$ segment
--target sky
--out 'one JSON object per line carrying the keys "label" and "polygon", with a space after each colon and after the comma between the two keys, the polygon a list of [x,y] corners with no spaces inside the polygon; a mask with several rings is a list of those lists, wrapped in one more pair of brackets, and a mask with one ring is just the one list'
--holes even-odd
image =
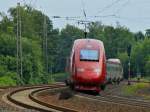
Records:
{"label": "sky", "polygon": [[[24,4],[29,4],[35,8],[42,11],[52,19],[54,28],[60,28],[58,29],[64,28],[66,24],[71,24],[76,26],[82,28],[82,26],[77,24],[77,21],[62,19],[56,19],[50,17],[55,16],[69,17],[74,16],[72,17],[82,16],[82,17],[78,19],[84,19],[83,9],[85,10],[87,18],[87,20],[94,21],[101,21],[103,24],[116,26],[117,21],[120,25],[128,28],[133,32],[143,31],[143,33],[146,29],[150,28],[150,0],[0,0],[0,12],[4,12],[7,13],[8,9],[11,7],[15,7],[17,3],[18,2],[19,2],[23,5]],[[94,16],[103,16],[96,18],[91,18]],[[107,16],[109,15],[115,15],[113,16]]]}

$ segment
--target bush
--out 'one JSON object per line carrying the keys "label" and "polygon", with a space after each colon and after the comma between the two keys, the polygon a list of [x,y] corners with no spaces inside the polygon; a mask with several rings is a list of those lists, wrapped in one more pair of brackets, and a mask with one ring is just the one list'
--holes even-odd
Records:
{"label": "bush", "polygon": [[59,81],[64,81],[68,76],[68,74],[66,73],[54,73],[56,74],[52,74],[52,79],[53,77],[54,81],[61,82]]}
{"label": "bush", "polygon": [[17,85],[17,81],[16,74],[14,73],[7,72],[9,73],[5,74],[5,76],[0,77],[0,86],[13,86]]}
{"label": "bush", "polygon": [[136,93],[138,90],[143,89],[149,86],[147,83],[137,83],[129,86],[125,86],[123,89],[123,93],[128,96],[128,95],[132,95],[136,94]]}

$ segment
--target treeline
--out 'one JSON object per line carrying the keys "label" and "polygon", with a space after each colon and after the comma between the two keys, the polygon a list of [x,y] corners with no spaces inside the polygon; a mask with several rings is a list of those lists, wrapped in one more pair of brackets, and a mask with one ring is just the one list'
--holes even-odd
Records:
{"label": "treeline", "polygon": [[[51,78],[49,75],[53,73],[64,72],[65,69],[66,59],[69,55],[74,40],[80,38],[84,38],[83,30],[71,25],[67,25],[64,29],[59,30],[53,28],[52,22],[49,17],[44,14],[40,11],[33,8],[29,6],[21,6],[20,9],[21,18],[22,34],[23,61],[23,77],[22,81],[26,84],[31,84],[48,83]],[[130,44],[132,45],[131,62],[131,71],[134,76],[138,72],[142,73],[144,77],[144,75],[150,75],[150,30],[147,30],[145,34],[141,32],[135,33],[130,32],[130,30],[125,27],[118,25],[116,27],[103,25],[103,24],[99,22],[95,22],[88,26],[89,32],[87,36],[89,38],[93,38],[98,39],[103,41],[105,46],[107,58],[120,58],[123,64],[125,77],[127,74],[128,58],[126,50],[128,45]],[[9,8],[8,12],[9,16],[5,15],[4,13],[0,13],[1,20],[0,21],[0,85],[4,84],[11,85],[19,84],[21,79],[18,76],[16,72],[17,67],[16,64],[16,43],[17,11],[17,7]],[[46,73],[45,60],[45,50],[43,46],[44,42],[43,26],[44,22],[44,17],[46,17],[47,28],[48,48],[48,74]]]}
{"label": "treeline", "polygon": [[131,73],[133,77],[137,75],[137,74],[141,74],[143,76],[150,76],[150,30],[148,29],[147,29],[145,34],[139,31],[140,32],[134,33],[132,32],[127,28],[118,24],[116,27],[103,25],[101,23],[97,22],[89,26],[89,37],[91,37],[102,40],[104,42],[106,53],[107,58],[120,58],[124,68],[124,74],[127,79],[128,75],[128,66],[129,58],[127,54],[127,49],[130,44],[132,46],[131,53]]}

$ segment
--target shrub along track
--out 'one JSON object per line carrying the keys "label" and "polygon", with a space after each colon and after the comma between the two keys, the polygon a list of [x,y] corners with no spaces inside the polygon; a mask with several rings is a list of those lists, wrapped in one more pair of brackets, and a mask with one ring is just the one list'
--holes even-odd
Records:
{"label": "shrub along track", "polygon": [[150,81],[143,81],[139,80],[139,81],[134,80],[130,80],[130,82],[141,83],[146,83],[150,84]]}
{"label": "shrub along track", "polygon": [[50,104],[48,105],[45,103],[41,101],[35,100],[37,99],[33,97],[33,93],[35,93],[35,92],[47,89],[52,89],[57,88],[61,89],[65,88],[64,84],[53,84],[51,85],[46,85],[30,87],[26,87],[19,89],[16,90],[11,92],[7,95],[8,100],[12,103],[18,106],[25,107],[23,108],[34,110],[48,112],[58,112],[62,111],[66,112],[70,111],[68,112],[75,112],[77,111],[67,108],[63,107],[59,107],[55,105],[50,105]]}

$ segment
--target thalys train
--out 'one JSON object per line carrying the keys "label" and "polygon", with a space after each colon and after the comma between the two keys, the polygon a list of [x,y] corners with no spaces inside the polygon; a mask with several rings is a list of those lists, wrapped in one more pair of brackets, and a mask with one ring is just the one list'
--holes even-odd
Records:
{"label": "thalys train", "polygon": [[119,59],[108,59],[107,62],[107,74],[106,79],[108,83],[115,83],[119,84],[121,80],[122,82],[123,78],[123,68],[121,63]]}
{"label": "thalys train", "polygon": [[71,75],[66,82],[69,85],[73,88],[75,89],[82,90],[91,90],[99,92],[101,88],[105,85],[106,73],[106,62],[105,51],[104,46],[102,41],[93,39],[77,39],[76,41],[75,39],[73,46],[70,57],[69,62],[68,70],[70,75]]}
{"label": "thalys train", "polygon": [[[68,85],[72,88],[78,90],[91,90],[97,92],[99,92],[104,89],[108,78],[110,81],[109,75],[111,76],[113,76],[109,74],[107,77],[106,63],[106,59],[104,46],[102,41],[94,39],[77,39],[76,41],[75,39],[72,49],[71,54],[67,63],[67,71],[68,71],[70,75],[66,81],[65,81],[67,85]],[[111,77],[111,81],[112,79],[114,77]]]}

